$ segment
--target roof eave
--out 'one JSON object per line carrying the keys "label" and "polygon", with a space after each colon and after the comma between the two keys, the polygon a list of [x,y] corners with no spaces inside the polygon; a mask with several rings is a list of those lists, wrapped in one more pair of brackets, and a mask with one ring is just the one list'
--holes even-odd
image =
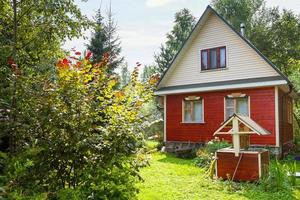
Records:
{"label": "roof eave", "polygon": [[219,86],[197,87],[185,89],[173,89],[161,91],[158,90],[153,93],[156,95],[162,95],[179,94],[186,93],[201,92],[216,91],[230,89],[252,88],[265,87],[270,86],[274,86],[283,85],[287,84],[286,80],[277,80],[275,81],[270,81],[254,83],[235,84]]}

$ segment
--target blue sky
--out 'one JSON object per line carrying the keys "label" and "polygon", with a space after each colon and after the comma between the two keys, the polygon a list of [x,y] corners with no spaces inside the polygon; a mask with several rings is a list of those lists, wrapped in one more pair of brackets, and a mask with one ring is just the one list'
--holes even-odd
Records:
{"label": "blue sky", "polygon": [[[210,0],[111,0],[112,4],[112,11],[115,19],[118,25],[118,35],[120,36],[122,49],[122,53],[130,68],[134,67],[136,62],[139,62],[143,64],[149,64],[153,63],[153,54],[159,50],[160,44],[164,42],[166,38],[166,33],[170,31],[173,25],[174,15],[176,12],[183,8],[188,8],[197,19],[201,16],[207,5],[209,4]],[[80,8],[83,14],[87,15],[91,20],[96,11],[101,5],[101,0],[88,0],[87,2],[80,0],[75,0],[75,2]],[[292,9],[295,13],[300,14],[300,0],[266,0],[268,6],[278,6],[282,8]],[[68,50],[73,47],[82,52],[91,35],[91,31],[86,31],[85,35],[87,39],[82,38],[74,39],[65,43],[63,47]],[[102,4],[101,8],[104,13],[107,12],[110,0],[102,0]]]}

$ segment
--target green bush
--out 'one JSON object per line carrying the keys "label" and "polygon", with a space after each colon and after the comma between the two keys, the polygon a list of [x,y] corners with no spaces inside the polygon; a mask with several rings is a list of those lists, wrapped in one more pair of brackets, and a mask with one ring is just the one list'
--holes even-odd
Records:
{"label": "green bush", "polygon": [[220,139],[216,137],[216,138],[208,142],[205,146],[205,147],[198,149],[197,153],[196,151],[196,156],[198,156],[194,159],[194,163],[198,166],[201,167],[208,168],[211,166],[212,162],[215,158],[215,152],[219,149],[225,148],[230,146],[230,144],[224,140],[218,140]]}
{"label": "green bush", "polygon": [[149,151],[156,150],[158,148],[159,144],[159,142],[154,140],[147,140],[146,143],[146,150]]}
{"label": "green bush", "polygon": [[14,191],[13,191],[4,195],[2,199],[0,198],[2,200],[47,200],[49,199],[49,195],[46,193],[37,193],[27,194],[20,190],[16,190]]}
{"label": "green bush", "polygon": [[197,158],[194,158],[194,163],[199,167],[207,168],[211,165],[210,164],[214,159],[214,154],[212,153],[207,152],[205,149],[199,149],[196,153]]}
{"label": "green bush", "polygon": [[66,189],[62,189],[58,191],[56,197],[57,195],[57,199],[62,200],[80,200],[84,199],[84,197],[80,191],[75,189],[65,188]]}
{"label": "green bush", "polygon": [[230,144],[226,141],[224,140],[220,140],[220,139],[216,137],[216,138],[208,142],[205,148],[207,152],[212,153],[214,153],[218,150],[224,148],[229,147],[232,145]]}
{"label": "green bush", "polygon": [[0,151],[0,174],[3,174],[5,167],[5,165],[7,161],[7,154],[3,152]]}
{"label": "green bush", "polygon": [[149,83],[141,83],[138,79],[138,68],[135,68],[131,76],[131,81],[121,89],[117,88],[117,78],[107,74],[108,60],[108,55],[99,63],[92,65],[87,55],[81,60],[69,60],[73,58],[66,58],[58,62],[55,70],[55,77],[45,74],[36,74],[35,76],[21,77],[18,80],[16,107],[12,112],[16,114],[15,122],[10,125],[15,127],[11,134],[15,140],[15,148],[13,153],[9,154],[10,158],[4,170],[5,174],[5,188],[7,196],[16,195],[12,199],[17,199],[18,195],[28,199],[39,194],[49,194],[47,198],[54,199],[116,199],[121,200],[134,199],[137,192],[136,184],[140,179],[138,172],[139,168],[144,164],[136,154],[143,148],[142,120],[140,111],[144,103],[152,98],[152,91],[156,82],[155,78],[149,80]]}

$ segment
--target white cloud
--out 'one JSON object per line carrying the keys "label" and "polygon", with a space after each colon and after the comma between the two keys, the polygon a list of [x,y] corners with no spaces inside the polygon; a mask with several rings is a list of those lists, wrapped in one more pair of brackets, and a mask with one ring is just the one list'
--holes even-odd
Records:
{"label": "white cloud", "polygon": [[155,51],[157,51],[161,43],[165,41],[164,33],[161,32],[163,31],[156,31],[154,30],[150,31],[146,29],[142,30],[136,30],[128,29],[126,30],[120,30],[119,33],[122,44],[123,54],[125,56],[126,60],[128,63],[130,68],[134,67],[136,62],[139,62],[143,64],[149,64],[153,63],[153,56]]}
{"label": "white cloud", "polygon": [[184,2],[187,0],[146,0],[146,6],[151,7],[162,7],[167,5],[171,3]]}
{"label": "white cloud", "polygon": [[132,48],[136,48],[148,46],[159,46],[159,44],[163,42],[163,38],[161,36],[157,35],[149,34],[149,31],[148,34],[144,31],[140,31],[124,30],[123,31],[119,31],[119,33],[122,43],[122,45],[129,46]]}

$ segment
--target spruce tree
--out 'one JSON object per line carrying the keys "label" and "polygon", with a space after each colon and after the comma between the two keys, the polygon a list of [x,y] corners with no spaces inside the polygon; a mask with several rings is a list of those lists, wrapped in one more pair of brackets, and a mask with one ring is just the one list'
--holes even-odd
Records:
{"label": "spruce tree", "polygon": [[161,45],[159,53],[154,55],[155,61],[157,65],[158,71],[160,74],[164,73],[164,72],[169,66],[174,57],[179,50],[190,34],[192,30],[195,25],[195,18],[188,9],[182,9],[182,10],[176,13],[175,15],[175,19],[173,28],[170,33],[167,34],[167,39],[166,43]]}
{"label": "spruce tree", "polygon": [[124,57],[121,56],[121,44],[119,36],[117,34],[117,25],[113,18],[111,8],[105,17],[102,16],[101,9],[98,9],[95,19],[95,27],[90,42],[87,46],[88,50],[90,50],[93,54],[92,60],[95,63],[100,61],[105,53],[109,53],[109,64],[108,73],[112,74],[117,67],[124,61]]}

